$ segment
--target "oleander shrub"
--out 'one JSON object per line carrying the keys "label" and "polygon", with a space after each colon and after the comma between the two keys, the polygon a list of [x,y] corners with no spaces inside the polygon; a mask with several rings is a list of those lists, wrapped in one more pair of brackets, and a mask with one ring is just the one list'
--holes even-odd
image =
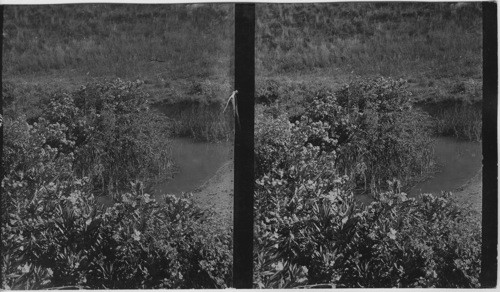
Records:
{"label": "oleander shrub", "polygon": [[[326,287],[479,287],[481,229],[479,223],[469,211],[458,206],[448,195],[440,196],[425,195],[409,199],[401,191],[402,180],[408,181],[424,173],[429,157],[429,131],[426,127],[426,116],[412,107],[399,81],[378,79],[347,86],[335,93],[320,89],[305,99],[304,115],[289,117],[286,112],[258,108],[255,132],[255,148],[257,165],[254,213],[254,287],[263,288]],[[364,174],[368,184],[376,185],[370,189],[374,202],[365,207],[355,199],[356,187],[366,184],[359,174]]]}
{"label": "oleander shrub", "polygon": [[272,79],[273,78],[257,79],[256,82],[256,91],[255,96],[257,107],[262,106],[265,112],[269,112],[274,113],[279,112],[286,113],[290,116],[295,116],[303,114],[304,110],[304,105],[303,101],[307,94],[321,89],[325,86],[318,82]]}
{"label": "oleander shrub", "polygon": [[[346,208],[354,198],[343,189],[347,178],[339,175],[335,167],[335,152],[325,152],[319,147],[307,142],[310,136],[321,137],[328,141],[328,135],[323,122],[290,124],[288,120],[278,120],[257,125],[257,133],[262,134],[260,144],[271,139],[283,130],[276,129],[276,134],[271,131],[262,132],[275,124],[289,128],[287,138],[280,141],[288,143],[266,145],[266,147],[256,143],[257,154],[271,153],[270,159],[277,159],[268,163],[266,171],[257,177],[255,195],[254,278],[257,287],[288,288],[308,283],[307,265],[321,256],[318,251],[317,235],[321,238],[332,238],[341,228],[337,226],[330,230],[323,229],[324,225],[331,220],[343,221],[343,217],[331,217],[339,213],[346,214],[352,211]],[[328,206],[335,209],[330,210]]]}
{"label": "oleander shrub", "polygon": [[35,121],[42,113],[43,104],[47,103],[52,95],[62,92],[63,90],[58,86],[42,84],[28,84],[9,81],[2,81],[2,103],[3,115],[7,117],[14,118],[25,115],[27,120],[31,122]]}
{"label": "oleander shrub", "polygon": [[[322,151],[336,153],[335,163],[339,172],[350,177],[351,187],[360,191],[369,191],[374,192],[380,188],[385,188],[385,181],[397,178],[406,186],[426,175],[431,169],[431,128],[430,119],[428,115],[412,106],[409,93],[405,89],[405,81],[382,78],[356,81],[334,92],[326,88],[313,87],[305,96],[302,105],[304,111],[298,115],[288,115],[292,127],[312,126],[319,122],[328,134],[323,136],[312,133],[304,142],[320,147]],[[270,132],[271,123],[282,123],[286,112],[277,110],[271,106],[263,110],[256,123],[256,141],[260,140],[259,133]],[[273,142],[256,144],[257,162],[273,155],[265,152]]]}
{"label": "oleander shrub", "polygon": [[[466,210],[460,207],[447,196],[439,197],[424,195],[417,199],[408,199],[405,194],[392,191],[378,194],[374,202],[368,206],[363,206],[356,202],[352,193],[346,189],[348,177],[338,175],[330,153],[321,152],[320,147],[309,144],[289,153],[287,168],[276,168],[257,179],[255,197],[254,264],[254,286],[261,288],[288,288],[321,285],[342,287],[479,287],[481,237],[480,223]],[[389,184],[390,189],[397,190],[397,180]]]}
{"label": "oleander shrub", "polygon": [[[158,124],[133,92],[135,84],[118,81],[82,88],[78,94],[55,94],[43,109],[41,115],[29,121],[23,116],[2,118],[3,142],[2,166],[3,170],[1,215],[2,241],[2,289],[88,288],[93,289],[120,288],[227,288],[231,275],[231,238],[227,231],[208,231],[204,224],[213,214],[197,208],[189,197],[164,196],[155,201],[143,192],[144,186],[137,181],[147,174],[154,175],[160,155],[169,154],[157,149],[165,146],[164,141],[154,142],[162,135],[155,135],[159,129],[149,128]],[[98,180],[105,175],[117,182],[114,191],[114,204],[106,209],[95,198],[103,193]]]}
{"label": "oleander shrub", "polygon": [[344,276],[339,281],[340,286],[349,286],[353,283],[362,287],[426,287],[449,288],[478,288],[481,265],[481,228],[479,220],[471,215],[471,211],[463,208],[454,202],[450,193],[437,196],[426,194],[410,199],[403,193],[388,192],[379,194],[380,198],[358,214],[357,237],[348,245],[348,252],[354,255],[345,265]]}
{"label": "oleander shrub", "polygon": [[160,288],[225,288],[230,279],[231,254],[230,253],[231,238],[229,234],[215,234],[204,229],[202,224],[206,215],[194,206],[190,198],[180,198],[170,195],[157,202],[134,186],[132,192],[123,194],[111,208],[105,209],[96,203],[94,196],[84,191],[86,180],[76,180],[56,184],[50,183],[36,197],[29,200],[18,200],[14,211],[5,216],[2,227],[3,275],[2,289],[39,289],[55,287],[67,287],[101,289]]}
{"label": "oleander shrub", "polygon": [[14,89],[15,85],[11,82],[3,82],[2,85],[2,104],[3,108],[7,107],[13,104],[15,99]]}
{"label": "oleander shrub", "polygon": [[109,195],[127,186],[129,181],[139,179],[149,182],[153,181],[157,178],[168,176],[172,170],[172,164],[169,152],[169,122],[164,117],[150,110],[147,100],[147,95],[141,88],[142,82],[126,82],[118,79],[110,82],[98,82],[89,84],[72,93],[60,93],[54,94],[43,108],[42,114],[38,117],[38,121],[43,121],[50,124],[57,124],[66,127],[65,138],[70,144],[63,142],[50,140],[46,143],[60,150],[64,153],[73,153],[75,157],[74,168],[77,175],[89,177],[95,190],[105,195]]}
{"label": "oleander shrub", "polygon": [[338,168],[351,177],[355,187],[365,190],[373,190],[384,186],[386,181],[396,177],[406,186],[430,170],[432,156],[430,144],[431,126],[428,115],[412,106],[410,93],[405,90],[405,81],[381,78],[357,81],[345,86],[333,94],[327,91],[319,92],[311,98],[311,103],[304,114],[313,121],[322,121],[328,123],[331,142],[311,140],[314,145],[321,145],[327,151],[336,150],[338,154]]}
{"label": "oleander shrub", "polygon": [[255,136],[254,140],[255,150],[256,176],[260,176],[273,167],[273,164],[278,165],[285,160],[286,153],[291,137],[291,126],[286,115],[282,114],[275,118],[261,112],[257,111],[255,122]]}

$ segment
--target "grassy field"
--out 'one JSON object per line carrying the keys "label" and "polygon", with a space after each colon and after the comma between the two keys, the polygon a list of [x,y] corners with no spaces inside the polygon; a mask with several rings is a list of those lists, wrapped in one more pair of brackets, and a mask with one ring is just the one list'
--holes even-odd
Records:
{"label": "grassy field", "polygon": [[174,101],[181,99],[218,99],[230,95],[232,79],[231,68],[232,61],[233,5],[206,5],[199,7],[192,5],[156,5],[76,4],[78,5],[26,6],[8,6],[4,8],[3,49],[3,80],[16,83],[45,84],[49,86],[55,84],[66,87],[77,87],[94,78],[120,78],[129,80],[142,79],[154,98],[160,100],[168,99]]}
{"label": "grassy field", "polygon": [[[233,29],[233,5],[117,5],[107,4],[93,5],[81,4],[53,6],[6,6],[4,12],[3,79],[18,84],[43,84],[49,86],[77,87],[93,78],[108,77],[144,80],[153,97],[159,101],[200,100],[218,100],[230,95],[232,85]],[[257,4],[256,62],[258,79],[277,79],[281,81],[312,81],[335,86],[343,85],[357,76],[381,76],[406,79],[417,102],[432,102],[451,99],[473,101],[481,100],[482,72],[482,29],[480,4],[426,3],[331,3],[327,4]]]}
{"label": "grassy field", "polygon": [[[4,9],[3,74],[5,80],[42,81],[55,80],[59,83],[78,86],[80,81],[98,77],[118,77],[130,79],[142,79],[159,95],[174,98],[199,95],[206,92],[212,95],[231,90],[232,37],[233,29],[232,5],[216,5],[197,7],[178,5],[80,5],[9,7]],[[481,98],[482,60],[482,45],[481,12],[479,3],[460,6],[450,3],[331,3],[327,4],[265,4],[257,5],[257,77],[325,80],[339,84],[354,76],[381,75],[408,79],[421,101],[430,98]]]}
{"label": "grassy field", "polygon": [[479,3],[460,5],[449,3],[330,3],[328,4],[270,4],[257,6],[257,68],[259,77],[274,77],[278,75],[283,78],[298,79],[323,80],[330,84],[343,83],[354,76],[366,76],[381,75],[385,77],[403,78],[409,81],[417,99],[423,101],[452,98],[476,100],[481,98],[482,62],[482,36],[481,7]]}

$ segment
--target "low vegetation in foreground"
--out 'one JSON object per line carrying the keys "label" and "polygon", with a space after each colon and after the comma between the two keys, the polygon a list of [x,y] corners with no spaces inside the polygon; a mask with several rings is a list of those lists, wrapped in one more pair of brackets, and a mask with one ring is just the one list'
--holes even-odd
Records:
{"label": "low vegetation in foreground", "polygon": [[[168,176],[172,169],[168,143],[169,123],[163,116],[150,109],[140,83],[117,81],[89,84],[71,93],[60,92],[50,93],[38,104],[40,111],[29,118],[16,112],[5,103],[3,124],[4,142],[3,148],[2,213],[2,288],[7,289],[41,289],[61,287],[103,289],[108,288],[122,289],[139,288],[216,288],[227,287],[230,280],[232,259],[231,250],[232,241],[229,231],[209,232],[204,224],[211,214],[193,205],[191,199],[166,196],[156,201],[144,192],[144,188],[158,177]],[[114,205],[106,209],[96,199],[103,195],[113,196]]]}
{"label": "low vegetation in foreground", "polygon": [[[274,101],[260,106],[256,122],[256,142],[257,174],[255,200],[254,271],[254,286],[260,288],[331,287],[479,287],[481,232],[480,223],[471,213],[454,202],[449,194],[444,196],[422,195],[417,198],[408,198],[404,192],[405,186],[430,171],[430,131],[423,126],[429,118],[424,112],[414,107],[401,81],[382,78],[352,83],[334,92],[322,89],[305,90],[295,115],[289,115],[284,104],[291,102],[287,95],[278,95]],[[355,195],[368,190],[374,200],[371,204],[361,205]]]}

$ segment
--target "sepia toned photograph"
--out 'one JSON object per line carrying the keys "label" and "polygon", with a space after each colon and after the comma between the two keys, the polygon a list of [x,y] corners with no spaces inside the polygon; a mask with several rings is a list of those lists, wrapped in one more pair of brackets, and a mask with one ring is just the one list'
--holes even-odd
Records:
{"label": "sepia toned photograph", "polygon": [[255,206],[254,221],[254,288],[381,288],[386,287],[478,288],[481,269],[482,135],[482,12],[480,3],[379,3],[256,4]]}
{"label": "sepia toned photograph", "polygon": [[234,4],[173,4],[151,5],[111,4],[65,4],[26,6],[3,6],[2,98],[3,104],[2,252],[2,289],[91,289],[224,288],[232,285],[232,235],[234,103],[227,102],[233,91]]}

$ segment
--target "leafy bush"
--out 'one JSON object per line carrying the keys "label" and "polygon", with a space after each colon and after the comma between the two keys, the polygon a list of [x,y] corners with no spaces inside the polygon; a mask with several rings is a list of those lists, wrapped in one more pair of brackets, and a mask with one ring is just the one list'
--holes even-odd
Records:
{"label": "leafy bush", "polygon": [[64,153],[73,153],[75,157],[74,166],[75,171],[78,175],[89,177],[94,188],[104,194],[111,194],[119,189],[127,186],[129,181],[136,179],[144,180],[148,182],[154,180],[155,176],[166,176],[172,171],[168,143],[169,124],[165,118],[149,110],[147,99],[147,94],[140,89],[142,82],[125,82],[118,79],[112,82],[92,83],[71,94],[61,93],[53,95],[37,120],[46,122],[52,125],[61,125],[66,128],[64,141],[51,140],[46,142],[51,146],[58,149]]}
{"label": "leafy bush", "polygon": [[34,289],[69,286],[99,289],[108,288],[225,288],[230,278],[231,256],[229,252],[231,244],[230,234],[213,234],[203,229],[202,222],[204,214],[188,199],[166,196],[162,202],[157,202],[139,190],[124,194],[114,206],[105,210],[97,204],[93,196],[83,190],[86,181],[78,180],[64,184],[49,184],[44,192],[32,200],[18,200],[18,209],[6,216],[2,229],[3,271],[4,278],[3,289]]}
{"label": "leafy bush", "polygon": [[307,85],[301,82],[297,82],[285,80],[273,79],[267,78],[265,79],[258,79],[256,86],[256,102],[264,104],[268,106],[274,103],[286,101],[295,102],[303,96],[304,92],[309,91],[312,85],[309,81]]}
{"label": "leafy bush", "polygon": [[[335,124],[335,115],[329,114],[323,117],[337,128],[332,127],[338,136],[339,150],[339,166],[345,171],[352,174],[358,187],[362,180],[364,189],[369,185],[379,188],[387,181],[395,177],[407,185],[430,170],[432,156],[430,145],[430,130],[429,116],[423,112],[414,108],[411,102],[411,94],[405,90],[405,81],[380,78],[366,81],[356,82],[344,87],[335,94],[344,114],[343,119]],[[321,118],[321,111],[311,110],[312,117]],[[320,99],[316,104],[320,108],[323,104]]]}
{"label": "leafy bush", "polygon": [[4,193],[3,200],[3,214],[9,214],[12,210],[9,208],[19,203],[18,200],[31,200],[36,197],[46,184],[52,183],[56,184],[72,177],[72,164],[75,157],[71,154],[67,154],[61,153],[47,144],[47,140],[57,140],[69,142],[65,138],[65,133],[66,127],[58,124],[48,125],[45,120],[30,126],[22,117],[18,119],[12,120],[6,117],[4,128],[3,161],[3,168],[4,176],[2,182],[2,189]]}
{"label": "leafy bush", "polygon": [[3,82],[2,85],[2,106],[5,107],[9,106],[13,103],[15,98],[14,95],[14,84],[11,82]]}
{"label": "leafy bush", "polygon": [[257,287],[287,288],[312,283],[308,275],[315,277],[314,263],[319,257],[328,256],[328,250],[320,248],[319,241],[336,238],[336,232],[341,232],[342,225],[335,225],[330,229],[324,229],[326,223],[333,222],[341,222],[345,216],[338,216],[339,212],[344,215],[350,212],[348,200],[352,203],[352,196],[348,198],[342,190],[344,179],[335,175],[335,169],[332,170],[330,157],[317,155],[320,147],[308,146],[295,153],[297,161],[284,169],[277,169],[257,180],[255,198],[255,221],[254,280]]}
{"label": "leafy bush", "polygon": [[381,194],[379,200],[371,204],[359,215],[360,219],[357,228],[358,236],[351,242],[348,251],[355,255],[348,263],[344,278],[340,282],[345,286],[355,282],[364,287],[465,287],[470,288],[479,287],[481,240],[480,222],[471,216],[470,211],[461,208],[451,198],[451,193],[439,197],[428,194],[422,195],[418,198],[408,199],[404,193],[398,194],[390,192]]}
{"label": "leafy bush", "polygon": [[5,116],[13,119],[22,115],[25,115],[27,120],[31,122],[31,123],[42,114],[42,105],[48,102],[51,96],[62,91],[60,87],[51,85],[50,86],[38,84],[27,84],[8,81],[2,81],[2,97],[3,105],[2,103],[3,113]]}
{"label": "leafy bush", "polygon": [[256,176],[262,175],[273,167],[273,165],[277,166],[285,160],[286,153],[291,137],[291,126],[286,115],[282,114],[275,118],[267,115],[261,112],[257,111],[255,122],[255,140],[254,138],[256,165]]}
{"label": "leafy bush", "polygon": [[[166,196],[157,201],[144,194],[142,184],[133,182],[147,174],[154,174],[160,158],[168,153],[159,148],[165,147],[159,133],[167,134],[154,126],[161,125],[147,109],[134,83],[116,81],[112,83],[92,85],[83,88],[75,94],[60,94],[52,97],[40,116],[29,124],[24,116],[5,118],[4,133],[2,196],[2,289],[41,289],[57,287],[76,288],[226,288],[231,276],[231,236],[224,231],[208,232],[203,224],[212,215],[197,208],[189,198]],[[102,194],[98,180],[103,177],[115,180],[115,205],[106,209],[97,202],[95,196]]]}
{"label": "leafy bush", "polygon": [[[478,287],[481,234],[479,224],[466,210],[459,207],[448,196],[436,197],[429,195],[409,199],[401,191],[401,182],[395,178],[410,179],[426,167],[428,151],[428,132],[420,123],[425,121],[426,115],[413,109],[399,82],[390,80],[379,79],[350,85],[333,94],[328,91],[317,91],[304,100],[304,115],[290,118],[283,112],[274,113],[261,108],[257,116],[255,149],[258,168],[255,193],[254,266],[254,286],[259,288],[331,287]],[[360,185],[360,174],[364,173],[376,187],[371,189],[375,201],[367,206],[360,205],[353,194],[352,185]]]}
{"label": "leafy bush", "polygon": [[[393,178],[397,178],[407,185],[430,170],[431,161],[430,144],[430,128],[429,117],[424,113],[412,107],[409,93],[404,90],[404,82],[390,79],[379,78],[371,80],[354,82],[333,93],[329,90],[318,88],[307,94],[302,104],[304,112],[297,116],[291,116],[290,120],[294,122],[293,127],[305,127],[320,123],[328,134],[320,138],[315,132],[306,139],[306,143],[321,147],[322,151],[330,152],[335,151],[337,155],[335,161],[339,172],[348,175],[351,179],[352,186],[359,189],[374,191],[378,188],[385,186],[385,181]],[[258,144],[256,148],[258,161],[271,156],[265,154]],[[260,128],[259,121],[256,129]]]}
{"label": "leafy bush", "polygon": [[[479,265],[481,235],[479,226],[465,210],[461,209],[447,197],[438,198],[428,194],[418,199],[407,199],[405,194],[390,192],[380,194],[374,203],[362,208],[346,188],[348,178],[337,174],[333,152],[321,152],[320,147],[309,144],[288,152],[286,168],[275,167],[256,181],[255,206],[255,235],[254,282],[256,287],[288,288],[316,284],[327,284],[338,287],[478,287]],[[399,186],[395,182],[388,187],[397,190]]]}
{"label": "leafy bush", "polygon": [[[256,243],[254,283],[258,287],[284,288],[318,284],[328,284],[339,287],[477,287],[480,269],[480,243],[481,237],[479,223],[474,221],[465,210],[459,208],[447,197],[438,198],[431,195],[424,195],[418,199],[407,199],[405,194],[383,193],[381,199],[362,209],[353,201],[351,196],[341,192],[325,192],[321,187],[311,188],[311,184],[304,184],[291,190],[281,187],[270,189],[268,184],[260,182],[259,198],[265,198],[265,203],[274,202],[266,211],[259,209],[256,224]],[[303,196],[317,192],[317,197]],[[288,185],[286,180],[282,185]]]}

